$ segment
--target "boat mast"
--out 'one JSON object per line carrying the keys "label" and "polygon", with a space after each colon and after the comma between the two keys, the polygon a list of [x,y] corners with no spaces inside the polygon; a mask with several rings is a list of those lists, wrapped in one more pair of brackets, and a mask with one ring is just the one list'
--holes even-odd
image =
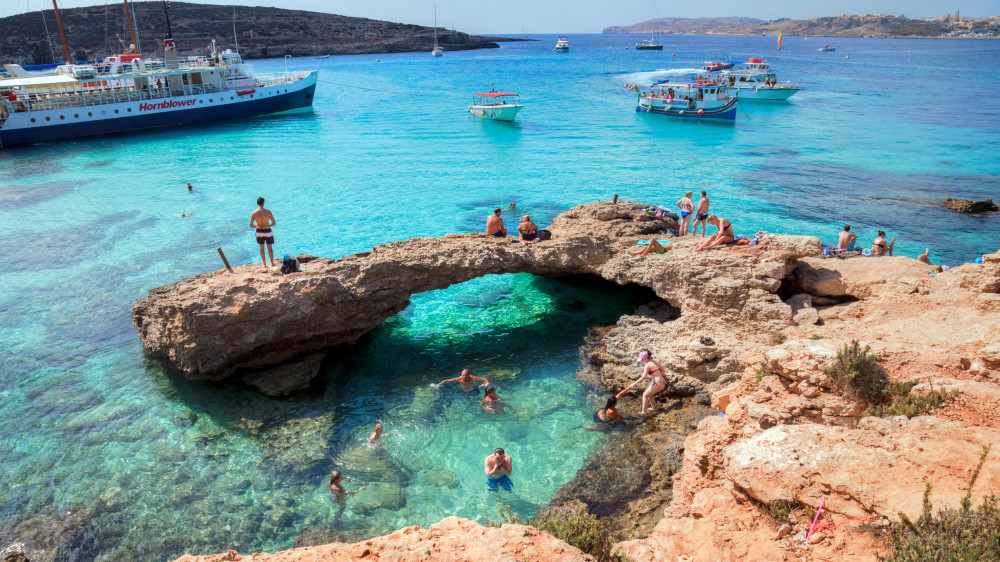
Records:
{"label": "boat mast", "polygon": [[132,40],[132,44],[133,48],[138,49],[138,43],[129,7],[128,0],[123,0],[125,9],[126,18],[128,22]]}
{"label": "boat mast", "polygon": [[56,0],[53,0],[53,3],[56,20],[59,29],[63,44],[66,58],[67,65],[72,63],[70,51],[67,43],[58,8]]}
{"label": "boat mast", "polygon": [[434,45],[433,49],[436,50],[438,49],[437,25],[436,22],[436,3],[434,6]]}
{"label": "boat mast", "polygon": [[165,16],[167,27],[167,34],[163,41],[164,51],[171,50],[175,50],[175,45],[174,41],[172,37],[172,32],[169,20],[169,15],[168,10],[170,6],[168,0],[163,0],[163,4]]}

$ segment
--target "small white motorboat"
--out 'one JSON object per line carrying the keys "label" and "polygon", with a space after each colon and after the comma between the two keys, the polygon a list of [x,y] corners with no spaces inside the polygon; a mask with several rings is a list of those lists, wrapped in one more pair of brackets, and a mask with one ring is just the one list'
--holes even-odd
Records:
{"label": "small white motorboat", "polygon": [[569,52],[569,45],[568,38],[564,36],[559,36],[556,45],[553,50],[556,52]]}
{"label": "small white motorboat", "polygon": [[468,108],[468,113],[481,118],[502,121],[512,121],[523,106],[520,102],[518,94],[510,92],[499,92],[493,90],[489,92],[477,93],[472,104]]}
{"label": "small white motorboat", "polygon": [[836,51],[836,46],[829,44],[825,44],[825,45],[819,48],[818,47],[818,51]]}

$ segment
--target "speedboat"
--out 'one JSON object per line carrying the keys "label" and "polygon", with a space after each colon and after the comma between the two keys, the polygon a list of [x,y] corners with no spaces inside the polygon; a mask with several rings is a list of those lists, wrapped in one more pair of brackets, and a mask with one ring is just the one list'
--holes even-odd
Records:
{"label": "speedboat", "polygon": [[708,63],[702,68],[705,70],[711,72],[731,69],[734,65],[734,63],[724,62],[711,62],[713,63]]}
{"label": "speedboat", "polygon": [[653,85],[648,93],[641,91],[636,85],[625,85],[639,94],[635,112],[651,113],[681,118],[718,120],[731,122],[735,121],[737,99],[733,96],[728,95],[726,85],[716,82],[686,83],[660,82]]}
{"label": "speedboat", "polygon": [[831,45],[829,44],[825,44],[825,45],[819,48],[818,47],[818,51],[836,51],[836,46]]}
{"label": "speedboat", "polygon": [[778,84],[770,65],[761,58],[750,58],[747,62],[731,70],[722,71],[720,79],[736,97],[742,101],[746,100],[753,101],[784,101],[801,90],[801,88]]}
{"label": "speedboat", "polygon": [[556,52],[569,52],[569,45],[568,38],[564,36],[559,36],[556,45],[553,50]]}
{"label": "speedboat", "polygon": [[477,93],[472,103],[468,108],[468,113],[481,118],[502,121],[512,121],[523,106],[520,102],[518,94],[510,92],[499,92],[492,90],[489,92]]}

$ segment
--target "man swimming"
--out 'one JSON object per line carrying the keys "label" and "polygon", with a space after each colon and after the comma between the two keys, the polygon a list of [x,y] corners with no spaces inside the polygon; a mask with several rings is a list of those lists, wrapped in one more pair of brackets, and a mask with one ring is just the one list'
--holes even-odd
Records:
{"label": "man swimming", "polygon": [[487,483],[489,491],[497,491],[501,487],[506,491],[512,491],[512,482],[510,478],[512,471],[512,460],[510,456],[505,454],[503,448],[497,448],[492,455],[486,457],[484,463],[485,472],[487,477]]}
{"label": "man swimming", "polygon": [[696,234],[699,223],[702,227],[703,232],[702,234],[703,238],[706,234],[709,203],[706,191],[702,190],[701,193],[701,198],[698,204],[694,223],[692,229],[692,235]]}
{"label": "man swimming", "polygon": [[685,197],[681,198],[676,204],[680,211],[681,220],[678,229],[678,236],[682,236],[688,233],[688,228],[690,224],[691,218],[690,218],[694,210],[694,202],[690,199],[693,193],[692,191],[687,191]]}
{"label": "man swimming", "polygon": [[250,228],[256,228],[256,240],[259,245],[261,260],[266,269],[268,269],[264,247],[266,242],[269,258],[270,256],[271,268],[275,266],[273,254],[273,245],[274,237],[270,226],[275,226],[276,222],[271,211],[264,208],[265,199],[262,197],[258,197],[257,202],[258,208],[252,213],[250,221]]}
{"label": "man swimming", "polygon": [[484,385],[489,385],[489,381],[485,378],[472,375],[471,374],[468,368],[462,370],[460,376],[443,380],[439,383],[430,385],[433,386],[439,386],[449,382],[458,382],[464,392],[469,392],[477,391],[477,380],[482,381]]}
{"label": "man swimming", "polygon": [[846,250],[851,248],[858,237],[854,234],[850,232],[850,225],[844,225],[843,231],[839,234],[838,249],[842,250]]}

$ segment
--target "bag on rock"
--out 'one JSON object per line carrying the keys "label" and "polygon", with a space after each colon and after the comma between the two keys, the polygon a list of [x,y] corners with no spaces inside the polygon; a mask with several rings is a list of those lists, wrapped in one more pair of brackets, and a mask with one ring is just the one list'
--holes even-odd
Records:
{"label": "bag on rock", "polygon": [[540,229],[537,234],[538,241],[539,240],[551,240],[552,236],[551,232],[545,229]]}

